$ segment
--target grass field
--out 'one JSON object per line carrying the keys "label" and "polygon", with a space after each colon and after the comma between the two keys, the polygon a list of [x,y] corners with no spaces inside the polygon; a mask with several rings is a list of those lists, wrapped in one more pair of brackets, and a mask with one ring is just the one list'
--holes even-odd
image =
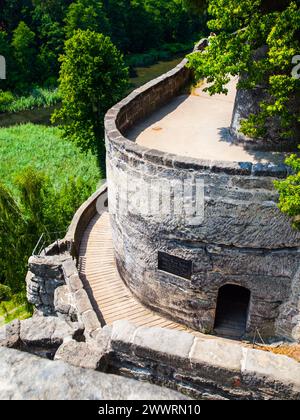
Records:
{"label": "grass field", "polygon": [[21,170],[29,166],[43,172],[57,188],[61,187],[71,176],[80,176],[84,181],[95,189],[101,177],[96,158],[90,153],[86,154],[82,153],[76,146],[60,138],[60,133],[58,128],[29,124],[0,129],[0,154],[1,158],[0,167],[0,180],[6,184],[9,188],[14,189],[14,178]]}
{"label": "grass field", "polygon": [[19,319],[21,320],[26,319],[32,316],[32,312],[27,309],[25,304],[20,304],[14,300],[10,300],[12,301],[5,302],[1,302],[0,305],[0,327],[7,323],[9,323],[15,319]]}
{"label": "grass field", "polygon": [[[48,179],[54,190],[63,201],[55,201],[56,207],[49,207],[55,222],[60,221],[63,225],[60,230],[66,229],[78,207],[95,190],[101,178],[101,174],[97,164],[97,158],[90,153],[84,154],[74,145],[61,138],[59,128],[39,125],[27,124],[0,129],[0,181],[13,192],[18,202],[18,191],[15,181],[16,177],[25,169],[30,167],[43,173]],[[15,252],[8,237],[6,246],[5,232],[1,230],[3,250],[7,245],[6,261],[20,265],[21,276],[17,280],[21,282],[19,292],[13,295],[11,300],[0,302],[0,326],[16,318],[25,319],[31,315],[30,308],[26,304],[23,286],[28,265],[23,263],[30,257],[26,249],[19,259],[15,256]],[[79,185],[83,185],[78,191],[73,189],[74,180],[80,180]],[[5,265],[0,260],[0,273],[5,273]],[[33,248],[32,236],[27,239]],[[69,191],[65,189],[67,185],[73,185]],[[63,202],[63,215],[60,211]],[[6,280],[5,285],[11,286]]]}

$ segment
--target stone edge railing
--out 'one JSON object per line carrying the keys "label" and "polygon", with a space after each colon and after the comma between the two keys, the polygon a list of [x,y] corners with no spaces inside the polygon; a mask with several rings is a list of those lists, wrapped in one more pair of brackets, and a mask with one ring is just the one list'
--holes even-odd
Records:
{"label": "stone edge railing", "polygon": [[[29,269],[26,280],[27,284],[27,294],[29,302],[31,303],[45,315],[51,315],[54,313],[58,313],[67,318],[72,318],[75,313],[84,326],[85,332],[88,337],[98,333],[101,328],[101,323],[93,306],[87,292],[87,286],[84,282],[79,273],[79,250],[82,237],[91,220],[97,213],[101,214],[107,208],[107,186],[103,185],[100,189],[93,194],[76,212],[64,239],[56,242],[45,249],[41,255],[37,256],[32,256],[29,260]],[[62,296],[60,287],[68,286],[68,291]]]}
{"label": "stone edge railing", "polygon": [[[187,170],[201,171],[206,170],[216,173],[225,173],[233,175],[272,176],[270,177],[284,178],[289,172],[288,168],[285,164],[261,163],[216,161],[196,159],[168,153],[153,149],[146,148],[126,138],[126,132],[139,121],[152,113],[176,96],[188,83],[192,78],[192,71],[186,67],[188,60],[184,59],[180,64],[170,71],[155,79],[135,90],[123,100],[111,108],[107,113],[105,117],[105,130],[107,146],[108,148],[110,143],[121,152],[163,167]],[[196,46],[194,52],[203,51],[207,44],[207,40],[203,39]]]}
{"label": "stone edge railing", "polygon": [[[107,186],[105,183],[101,188],[94,193],[77,211],[74,216],[64,239],[67,242],[72,244],[71,253],[74,257],[78,259],[80,243],[84,233],[87,227],[91,220],[97,213],[101,214],[105,210],[106,206],[107,196]],[[103,200],[100,200],[102,196]]]}
{"label": "stone edge railing", "polygon": [[153,327],[149,328],[136,326],[126,321],[118,321],[113,324],[110,342],[111,359],[110,363],[117,373],[126,374],[144,380],[148,380],[177,389],[197,398],[220,399],[300,399],[300,364],[288,357],[254,349],[230,342],[229,340],[202,338],[183,332]]}

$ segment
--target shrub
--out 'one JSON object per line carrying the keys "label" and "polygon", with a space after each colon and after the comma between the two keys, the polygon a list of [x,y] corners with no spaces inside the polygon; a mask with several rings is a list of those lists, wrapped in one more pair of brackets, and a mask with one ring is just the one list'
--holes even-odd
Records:
{"label": "shrub", "polygon": [[279,203],[279,209],[284,213],[288,215],[292,219],[293,227],[300,229],[300,159],[297,155],[293,154],[286,160],[286,164],[290,166],[293,171],[293,174],[287,177],[287,179],[280,181],[276,181],[275,184],[280,196]]}
{"label": "shrub", "polygon": [[5,301],[7,301],[11,299],[12,297],[12,293],[10,288],[9,287],[2,284],[0,284],[0,302]]}
{"label": "shrub", "polygon": [[12,93],[8,91],[0,91],[0,112],[6,111],[4,110],[14,101],[14,97]]}

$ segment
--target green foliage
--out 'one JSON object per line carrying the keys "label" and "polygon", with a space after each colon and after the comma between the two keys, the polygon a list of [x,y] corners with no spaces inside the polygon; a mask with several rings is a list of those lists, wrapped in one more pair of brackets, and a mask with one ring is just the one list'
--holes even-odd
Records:
{"label": "green foliage", "polygon": [[17,26],[20,21],[25,21],[28,25],[30,21],[30,12],[32,8],[32,0],[1,0],[0,28],[7,32],[7,33],[11,33]]}
{"label": "green foliage", "polygon": [[2,112],[13,102],[14,98],[13,94],[11,92],[7,91],[4,92],[0,90],[0,112]]}
{"label": "green foliage", "polygon": [[51,16],[47,14],[43,14],[37,18],[38,23],[37,32],[38,30],[38,35],[42,43],[40,47],[39,52],[37,57],[38,75],[39,80],[43,83],[45,83],[58,74],[59,69],[58,56],[63,53],[64,37],[64,32],[63,28],[59,22],[52,20]]}
{"label": "green foliage", "polygon": [[[48,244],[59,236],[63,237],[66,230],[76,210],[95,190],[100,174],[96,164],[96,160],[91,154],[83,155],[74,146],[59,138],[59,129],[29,125],[21,126],[0,130],[0,150],[1,156],[5,156],[5,164],[0,166],[0,253],[6,257],[0,259],[0,283],[10,288],[13,294],[19,293],[24,303],[25,295],[25,277],[28,259],[31,254],[40,235],[44,233]],[[61,234],[52,234],[52,232],[61,232]],[[22,157],[19,151],[22,146]]]}
{"label": "green foliage", "polygon": [[53,121],[63,123],[63,136],[76,144],[84,151],[91,150],[100,156],[104,157],[104,145],[103,141],[104,133],[103,121],[105,112],[123,96],[128,86],[128,73],[121,54],[111,42],[109,38],[91,31],[78,30],[65,44],[65,55],[61,57],[60,88],[62,99],[62,107],[54,113]]}
{"label": "green foliage", "polygon": [[261,0],[209,0],[209,13],[213,18],[209,23],[209,28],[219,33],[217,37],[210,38],[210,44],[204,54],[198,53],[189,56],[190,66],[194,69],[198,79],[206,77],[211,84],[208,90],[210,94],[227,93],[226,84],[232,75],[248,75],[239,82],[239,88],[253,89],[256,85],[265,86],[266,99],[261,102],[259,112],[251,114],[249,119],[242,124],[242,132],[252,137],[267,138],[267,122],[273,119],[280,122],[277,138],[289,138],[293,136],[300,122],[300,111],[299,106],[290,106],[300,94],[300,81],[292,77],[292,56],[299,54],[300,48],[299,36],[300,16],[299,4],[294,1],[283,0],[276,2]]}
{"label": "green foliage", "polygon": [[12,297],[12,293],[10,288],[9,287],[2,284],[0,284],[0,302],[5,301],[7,301],[11,299]]}
{"label": "green foliage", "polygon": [[292,154],[285,162],[292,168],[293,174],[287,177],[287,179],[280,181],[276,181],[275,185],[280,195],[279,204],[279,209],[284,213],[291,217],[294,227],[300,229],[300,158],[296,154]]}
{"label": "green foliage", "polygon": [[151,65],[159,61],[168,60],[175,56],[176,54],[180,54],[188,51],[193,49],[194,44],[192,41],[187,43],[178,43],[166,44],[162,45],[159,49],[151,49],[145,53],[137,54],[131,54],[126,57],[125,61],[127,65],[132,69],[136,67],[146,67]]}
{"label": "green foliage", "polygon": [[68,7],[72,2],[72,0],[32,0],[32,4],[33,8],[32,13],[37,13],[41,16],[45,15],[50,17],[51,20],[59,23],[63,22]]}
{"label": "green foliage", "polygon": [[[13,64],[12,49],[10,45],[7,33],[5,31],[1,30],[1,25],[0,27],[0,55],[4,56],[6,61],[6,73],[10,75],[13,70]],[[8,79],[4,80],[0,80],[0,90],[7,90],[11,88],[11,84],[10,84]]]}
{"label": "green foliage", "polygon": [[0,171],[0,180],[18,197],[18,193],[14,178],[29,165],[37,171],[44,173],[56,190],[61,190],[68,182],[68,177],[78,177],[83,180],[86,185],[92,185],[95,190],[98,181],[102,175],[97,166],[97,159],[90,153],[82,154],[75,145],[66,141],[60,137],[60,129],[56,127],[46,127],[41,125],[27,124],[0,129],[0,155],[6,158],[1,160]]}
{"label": "green foliage", "polygon": [[79,29],[85,30],[89,30],[94,31],[100,33],[109,34],[109,22],[104,10],[103,6],[101,1],[97,0],[78,0],[70,5],[65,19],[66,24],[65,29],[66,34],[68,38],[72,37],[75,31]]}
{"label": "green foliage", "polygon": [[12,300],[0,302],[0,328],[4,324],[9,323],[16,319],[23,320],[31,317],[33,313],[33,309],[29,303],[25,301],[26,298],[23,292],[13,296]]}
{"label": "green foliage", "polygon": [[192,10],[197,13],[205,11],[205,10],[207,7],[208,0],[183,0],[183,2],[185,6],[188,9]]}
{"label": "green foliage", "polygon": [[16,80],[16,84],[19,89],[24,89],[32,82],[33,78],[33,71],[35,64],[36,55],[35,42],[35,35],[25,23],[21,21],[18,26],[13,32],[12,45],[15,62],[16,68],[17,66],[19,76]]}
{"label": "green foliage", "polygon": [[13,96],[11,92],[0,92],[0,112],[17,112],[36,108],[49,107],[54,105],[58,103],[61,98],[58,89],[47,89],[45,88],[35,87],[28,96]]}
{"label": "green foliage", "polygon": [[125,54],[139,54],[156,49],[167,43],[173,43],[195,41],[205,22],[205,14],[200,17],[193,10],[188,10],[183,0],[54,0],[1,0],[0,27],[0,55],[6,56],[8,80],[0,81],[0,89],[9,91],[25,96],[31,90],[33,85],[56,87],[60,67],[58,58],[63,52],[65,39],[73,36],[74,31],[79,29],[90,30],[110,36],[114,44]]}

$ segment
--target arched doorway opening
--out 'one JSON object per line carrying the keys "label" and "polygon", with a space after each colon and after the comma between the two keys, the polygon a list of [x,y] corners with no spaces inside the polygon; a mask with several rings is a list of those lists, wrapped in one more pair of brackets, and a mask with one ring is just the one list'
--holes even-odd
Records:
{"label": "arched doorway opening", "polygon": [[250,300],[251,294],[249,290],[243,287],[230,284],[220,287],[218,295],[214,330],[216,334],[223,336],[234,338],[241,338],[245,333],[247,324]]}

